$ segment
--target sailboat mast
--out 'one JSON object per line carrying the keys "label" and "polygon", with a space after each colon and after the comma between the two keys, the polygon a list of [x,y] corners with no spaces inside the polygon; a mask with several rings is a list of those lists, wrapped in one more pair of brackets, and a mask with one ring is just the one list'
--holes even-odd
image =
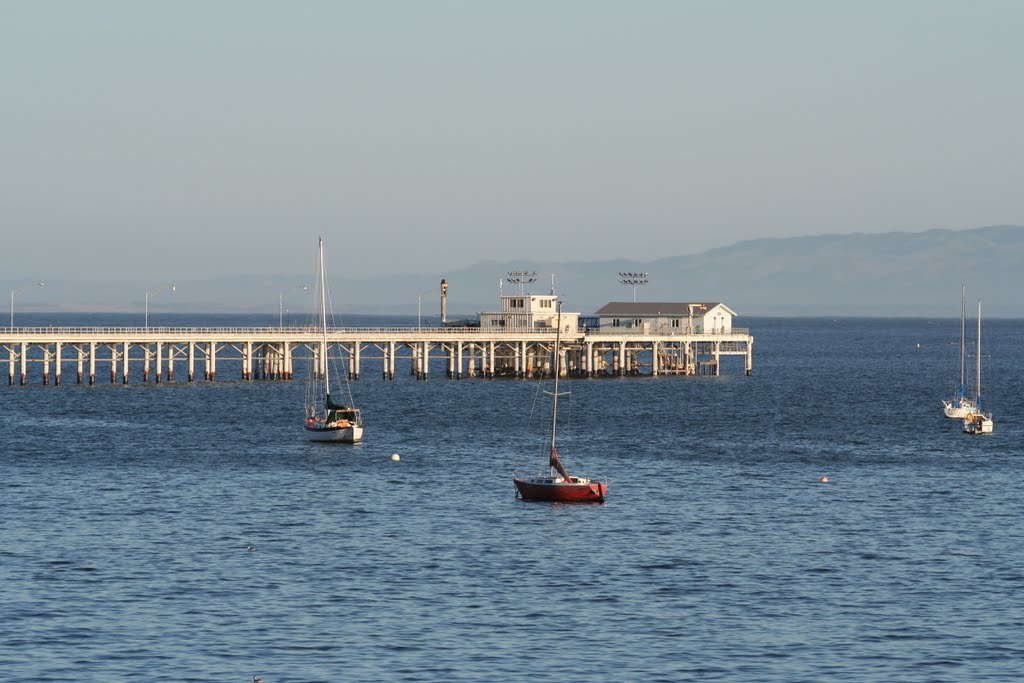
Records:
{"label": "sailboat mast", "polygon": [[[553,395],[551,425],[551,452],[555,453],[556,439],[557,410],[559,393],[558,388],[560,373],[560,343],[561,321],[561,302],[557,302],[557,322],[556,337],[554,347],[554,374]],[[554,465],[549,468],[553,477],[554,474]]]}
{"label": "sailboat mast", "polygon": [[322,234],[319,238],[318,251],[318,269],[320,298],[320,317],[322,333],[322,344],[320,358],[320,371],[324,381],[326,395],[330,395],[330,388],[327,367],[328,340],[327,335],[326,294],[326,284],[323,239]]}
{"label": "sailboat mast", "polygon": [[966,287],[962,285],[961,325],[960,365],[961,375],[960,387],[961,391],[966,382],[965,369],[965,346],[966,342],[965,333],[966,294]]}
{"label": "sailboat mast", "polygon": [[980,412],[982,408],[981,368],[981,356],[982,352],[981,341],[981,330],[982,304],[980,298],[978,304],[977,339],[976,385],[977,397],[977,408]]}

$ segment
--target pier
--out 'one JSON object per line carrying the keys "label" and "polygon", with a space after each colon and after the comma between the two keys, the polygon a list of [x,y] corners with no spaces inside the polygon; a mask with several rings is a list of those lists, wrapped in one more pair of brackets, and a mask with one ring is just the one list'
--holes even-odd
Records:
{"label": "pier", "polygon": [[[0,327],[0,363],[7,363],[9,386],[37,383],[60,386],[69,372],[77,384],[146,382],[217,381],[223,368],[229,369],[226,377],[238,380],[290,380],[301,371],[303,377],[310,360],[323,351],[319,332],[311,328],[279,327],[153,327],[129,328],[93,327]],[[428,380],[433,368],[450,379],[507,377],[526,378],[549,370],[556,329],[505,330],[480,327],[396,327],[388,328],[337,328],[329,331],[327,354],[345,361],[350,379],[359,380],[368,372],[386,381],[395,379],[396,371],[406,371],[418,380]],[[723,356],[743,356],[743,374],[751,375],[753,337],[743,328],[704,332],[650,332],[640,328],[578,328],[562,333],[562,366],[566,375],[581,377],[640,375],[719,375]]]}

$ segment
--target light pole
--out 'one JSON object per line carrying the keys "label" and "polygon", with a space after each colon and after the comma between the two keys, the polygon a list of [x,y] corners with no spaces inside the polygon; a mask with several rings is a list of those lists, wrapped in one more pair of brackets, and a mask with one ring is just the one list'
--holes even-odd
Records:
{"label": "light pole", "polygon": [[429,289],[422,292],[417,295],[418,301],[417,324],[417,329],[420,330],[421,328],[421,307],[422,297],[424,294],[428,294],[434,291],[433,289]]}
{"label": "light pole", "polygon": [[[29,284],[20,288],[11,290],[10,299],[10,327],[13,328],[14,324],[15,296],[27,288]],[[40,287],[45,286],[43,282],[32,283]]]}
{"label": "light pole", "polygon": [[647,272],[619,272],[620,277],[619,282],[626,285],[632,285],[633,291],[633,302],[636,303],[636,289],[637,285],[646,285],[649,281]]}
{"label": "light pole", "polygon": [[519,285],[519,295],[523,297],[524,291],[524,285],[532,283],[536,281],[536,271],[509,271],[507,279],[508,282]]}
{"label": "light pole", "polygon": [[294,289],[308,290],[308,286],[304,285],[296,285],[286,289],[279,294],[279,328],[283,327],[283,302],[285,294]]}
{"label": "light pole", "polygon": [[148,332],[148,306],[149,298],[165,288],[169,288],[172,293],[176,291],[176,286],[172,283],[162,285],[153,290],[146,292],[145,299],[145,327]]}

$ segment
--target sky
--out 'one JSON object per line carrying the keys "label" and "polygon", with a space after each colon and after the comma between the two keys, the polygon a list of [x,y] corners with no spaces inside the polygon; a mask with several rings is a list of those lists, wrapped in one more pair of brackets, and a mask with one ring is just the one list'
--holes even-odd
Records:
{"label": "sky", "polygon": [[589,0],[298,2],[239,0],[208,2],[0,0],[0,219],[3,235],[0,281],[167,281],[258,273],[309,273],[317,234],[328,240],[332,274],[355,277],[439,272],[492,259],[639,260],[694,253],[752,238],[860,232],[916,231],[1024,223],[1022,42],[1024,3],[1013,1],[617,1]]}

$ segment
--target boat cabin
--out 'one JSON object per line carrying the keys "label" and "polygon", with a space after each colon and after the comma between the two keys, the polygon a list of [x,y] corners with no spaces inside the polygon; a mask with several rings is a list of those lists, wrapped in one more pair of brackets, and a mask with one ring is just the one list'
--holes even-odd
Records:
{"label": "boat cabin", "polygon": [[599,330],[603,332],[613,332],[621,329],[653,334],[695,334],[710,333],[727,334],[732,332],[732,322],[736,313],[724,304],[717,302],[610,302],[598,310],[596,314]]}

